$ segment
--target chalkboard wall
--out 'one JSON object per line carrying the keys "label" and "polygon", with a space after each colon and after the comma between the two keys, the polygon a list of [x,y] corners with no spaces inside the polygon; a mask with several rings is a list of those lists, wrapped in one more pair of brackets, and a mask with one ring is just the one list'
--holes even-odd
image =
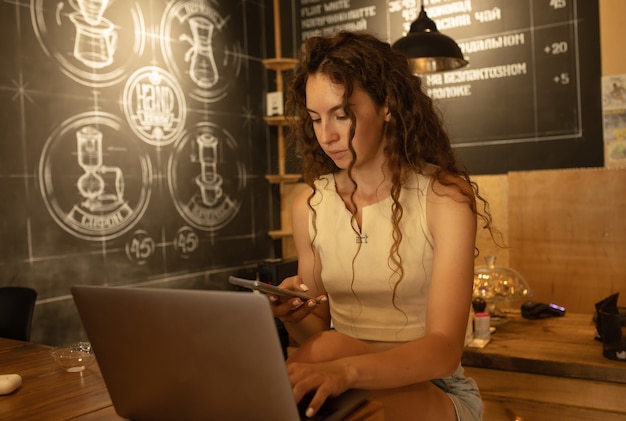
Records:
{"label": "chalkboard wall", "polygon": [[1,285],[26,285],[39,292],[31,340],[53,344],[79,339],[83,335],[68,288],[75,284],[91,284],[205,288],[223,288],[226,274],[253,269],[254,263],[271,256],[273,244],[267,235],[272,223],[272,192],[264,176],[269,171],[269,131],[262,118],[267,77],[261,61],[271,40],[271,2],[187,0],[177,1],[145,0],[23,0],[0,3],[0,202],[0,255]]}
{"label": "chalkboard wall", "polygon": [[[495,174],[518,170],[603,166],[603,156],[600,76],[599,4],[597,0],[424,0],[425,11],[435,21],[440,31],[456,40],[470,64],[462,70],[424,76],[426,91],[435,99],[443,113],[456,152],[473,174]],[[298,10],[300,39],[334,33],[339,30],[362,30],[374,33],[392,43],[404,35],[419,13],[421,1],[381,0],[300,0]]]}
{"label": "chalkboard wall", "polygon": [[[265,93],[275,88],[260,60],[273,56],[271,1],[161,0],[21,0],[0,2],[0,162],[0,285],[24,285],[36,288],[39,294],[32,335],[34,341],[58,345],[84,336],[68,289],[75,284],[91,284],[205,288],[225,288],[226,274],[238,271],[251,272],[258,261],[273,255],[274,244],[265,233],[276,226],[279,202],[263,175],[275,172],[273,133],[263,121]],[[475,175],[518,170],[602,165],[598,0],[424,0],[428,12],[443,32],[458,41],[471,64],[461,71],[424,77],[425,85],[444,113],[457,153]],[[303,37],[345,29],[370,31],[391,42],[402,36],[419,11],[419,2],[372,0],[293,0],[281,2],[284,56],[294,56]]]}

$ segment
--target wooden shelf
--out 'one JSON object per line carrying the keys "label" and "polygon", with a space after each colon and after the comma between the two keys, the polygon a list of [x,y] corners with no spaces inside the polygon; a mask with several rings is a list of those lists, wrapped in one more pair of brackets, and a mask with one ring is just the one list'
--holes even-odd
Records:
{"label": "wooden shelf", "polygon": [[293,69],[297,64],[299,60],[292,58],[269,58],[262,61],[266,68],[271,70],[280,71],[285,71]]}
{"label": "wooden shelf", "polygon": [[[299,174],[287,174],[285,163],[286,150],[284,128],[288,124],[290,116],[278,115],[280,116],[268,116],[264,117],[266,124],[277,127],[277,144],[278,174],[269,174],[265,176],[268,182],[279,185],[281,206],[281,229],[289,225],[285,218],[284,211],[287,206],[287,199],[288,192],[294,189],[297,184],[303,177]],[[283,72],[293,70],[297,65],[299,60],[292,58],[286,58],[282,57],[280,25],[280,0],[273,0],[274,28],[275,57],[262,60],[265,68],[276,72],[276,92],[284,92],[284,83]],[[268,235],[273,239],[278,240],[282,240],[282,257],[291,257],[288,255],[294,253],[292,242],[292,234],[290,230],[269,230]],[[288,250],[286,255],[284,250]]]}
{"label": "wooden shelf", "polygon": [[301,174],[271,174],[264,176],[268,181],[273,184],[286,183],[295,183],[299,182],[302,178]]}
{"label": "wooden shelf", "polygon": [[[277,116],[265,116],[264,119],[268,125],[277,126],[284,126],[288,124],[288,117],[284,115],[279,115]],[[293,117],[289,117],[289,119],[299,119],[299,117],[291,116]]]}
{"label": "wooden shelf", "polygon": [[291,237],[292,233],[291,231],[281,230],[270,230],[272,231],[268,231],[268,235],[273,239],[277,240],[278,239],[283,239],[287,237]]}

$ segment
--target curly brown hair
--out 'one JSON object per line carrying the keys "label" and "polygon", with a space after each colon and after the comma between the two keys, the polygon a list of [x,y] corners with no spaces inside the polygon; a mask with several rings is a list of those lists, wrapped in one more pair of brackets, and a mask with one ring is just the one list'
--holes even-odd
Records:
{"label": "curly brown hair", "polygon": [[[402,235],[399,226],[403,211],[399,198],[403,183],[408,175],[415,172],[432,175],[437,181],[447,186],[454,186],[466,199],[473,212],[484,221],[484,226],[493,233],[488,203],[479,195],[476,183],[471,181],[467,171],[457,162],[441,117],[432,100],[422,89],[422,80],[411,73],[407,57],[392,49],[390,45],[367,33],[340,32],[331,37],[313,37],[305,41],[300,52],[299,63],[289,81],[285,107],[290,123],[289,140],[295,143],[295,150],[299,157],[304,181],[315,191],[314,181],[322,175],[339,171],[332,159],[327,156],[317,141],[306,106],[306,85],[309,76],[318,73],[325,75],[332,81],[344,87],[343,108],[351,120],[350,145],[354,134],[356,119],[350,109],[348,100],[357,86],[364,89],[378,107],[387,106],[392,119],[385,125],[385,140],[384,152],[391,175],[393,242],[389,257],[402,278],[403,272],[398,251]],[[357,186],[350,173],[355,160],[354,149],[350,146],[353,154],[352,164],[346,171],[356,190]],[[477,208],[476,197],[482,202],[481,211]],[[352,199],[353,216],[356,214],[356,205]]]}

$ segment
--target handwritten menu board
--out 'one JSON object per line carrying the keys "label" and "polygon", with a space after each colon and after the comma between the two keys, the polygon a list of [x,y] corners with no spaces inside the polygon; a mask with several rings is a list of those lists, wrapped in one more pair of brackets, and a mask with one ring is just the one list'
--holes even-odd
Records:
{"label": "handwritten menu board", "polygon": [[[503,173],[515,170],[603,166],[603,157],[600,76],[599,8],[597,0],[424,0],[424,7],[429,17],[435,21],[439,31],[457,41],[470,65],[457,71],[422,75],[426,92],[433,98],[442,112],[456,153],[473,174]],[[368,31],[392,43],[408,32],[410,25],[418,16],[421,3],[416,0],[341,0],[337,1],[299,0],[300,40],[317,35],[329,35],[340,30]]]}

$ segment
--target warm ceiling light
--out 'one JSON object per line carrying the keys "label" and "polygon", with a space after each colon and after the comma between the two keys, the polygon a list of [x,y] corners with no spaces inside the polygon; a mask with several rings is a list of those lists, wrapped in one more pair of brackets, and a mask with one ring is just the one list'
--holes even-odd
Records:
{"label": "warm ceiling light", "polygon": [[427,16],[422,2],[421,10],[417,19],[411,25],[409,33],[404,37],[396,41],[391,47],[403,53],[409,58],[411,70],[415,75],[439,72],[458,69],[465,66],[469,63],[464,57],[457,43],[451,38],[439,32],[434,21]]}

